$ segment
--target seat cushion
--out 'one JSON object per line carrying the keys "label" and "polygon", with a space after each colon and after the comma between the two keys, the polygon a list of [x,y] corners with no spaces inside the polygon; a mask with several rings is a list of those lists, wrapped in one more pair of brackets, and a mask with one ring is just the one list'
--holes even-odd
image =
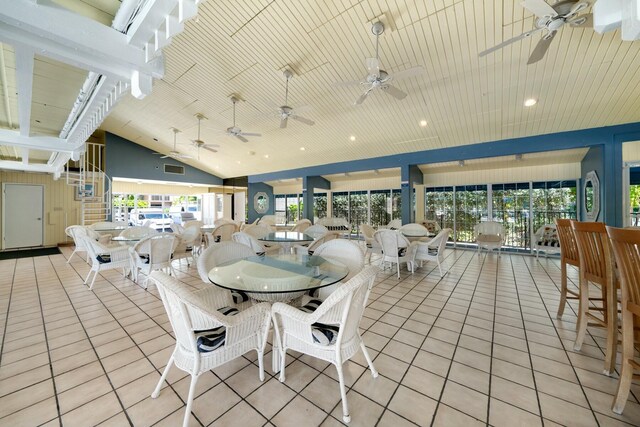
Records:
{"label": "seat cushion", "polygon": [[[339,327],[337,326],[320,323],[314,323],[312,327],[313,342],[322,345],[330,345],[335,343],[338,337]],[[318,299],[312,299],[299,309],[307,313],[313,313],[322,303],[322,301]]]}
{"label": "seat cushion", "polygon": [[249,296],[245,293],[241,291],[235,290],[231,290],[231,294],[234,304],[237,304],[245,302],[249,300]]}
{"label": "seat cushion", "polygon": [[[198,352],[205,353],[213,351],[224,345],[226,336],[226,328],[223,326],[209,330],[195,331],[197,338],[197,344]],[[232,316],[239,313],[238,309],[231,307],[224,307],[217,310],[225,316]]]}
{"label": "seat cushion", "polygon": [[96,259],[100,264],[109,263],[111,262],[111,259],[109,254],[99,254],[101,255],[97,255]]}

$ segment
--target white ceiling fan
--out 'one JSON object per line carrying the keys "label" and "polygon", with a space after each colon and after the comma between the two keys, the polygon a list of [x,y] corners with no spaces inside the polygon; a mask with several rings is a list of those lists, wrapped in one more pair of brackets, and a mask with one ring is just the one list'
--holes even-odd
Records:
{"label": "white ceiling fan", "polygon": [[248,142],[247,136],[252,136],[259,137],[263,136],[259,133],[247,132],[243,132],[240,128],[236,126],[236,105],[239,100],[238,96],[232,95],[230,98],[233,104],[233,126],[226,129],[225,132],[228,136],[232,136],[235,137],[243,142]]}
{"label": "white ceiling fan", "polygon": [[198,135],[196,140],[192,140],[192,144],[197,148],[198,152],[198,160],[200,160],[200,148],[204,149],[213,153],[217,153],[219,151],[215,149],[221,147],[217,144],[208,144],[204,142],[201,138],[200,134],[201,128],[201,123],[202,119],[206,119],[207,118],[203,115],[199,113],[195,115],[198,120]]}
{"label": "white ceiling fan", "polygon": [[365,89],[364,93],[355,101],[355,105],[361,105],[373,90],[381,89],[395,98],[400,100],[405,98],[408,95],[403,91],[392,85],[391,82],[422,74],[425,72],[424,67],[418,66],[400,71],[392,75],[380,68],[379,51],[379,36],[383,33],[385,28],[383,23],[378,21],[372,25],[372,32],[376,37],[376,58],[366,58],[366,66],[369,73],[364,80],[341,82],[334,84],[336,86],[341,86],[362,85]]}
{"label": "white ceiling fan", "polygon": [[290,118],[297,121],[307,125],[313,126],[315,123],[314,121],[294,114],[294,109],[288,105],[288,96],[289,88],[288,90],[289,81],[293,76],[293,72],[287,68],[283,73],[286,79],[285,103],[278,108],[280,120],[280,128],[287,128],[288,119]]}
{"label": "white ceiling fan", "polygon": [[168,154],[164,155],[162,155],[163,153],[153,153],[156,154],[161,155],[161,159],[167,158],[180,159],[189,159],[193,158],[192,156],[178,152],[176,146],[177,135],[181,131],[175,128],[171,128],[174,135],[173,142],[173,150],[171,150]]}
{"label": "white ceiling fan", "polygon": [[593,24],[593,17],[591,13],[588,14],[578,15],[579,12],[589,7],[590,3],[586,1],[566,0],[561,0],[552,5],[548,4],[543,0],[524,0],[520,3],[523,7],[533,13],[537,18],[535,24],[536,28],[520,35],[507,40],[495,46],[480,53],[479,56],[481,57],[500,49],[510,44],[529,37],[539,31],[545,31],[545,34],[538,43],[528,59],[527,64],[532,64],[542,59],[545,55],[558,30],[566,24],[572,27],[591,27]]}

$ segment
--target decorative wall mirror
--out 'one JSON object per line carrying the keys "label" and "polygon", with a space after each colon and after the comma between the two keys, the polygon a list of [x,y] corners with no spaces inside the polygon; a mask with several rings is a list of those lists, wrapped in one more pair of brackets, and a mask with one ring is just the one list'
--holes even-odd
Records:
{"label": "decorative wall mirror", "polygon": [[591,171],[586,174],[584,185],[584,201],[585,217],[586,221],[596,221],[598,217],[600,209],[600,195],[599,180],[595,171]]}
{"label": "decorative wall mirror", "polygon": [[254,207],[255,211],[259,214],[266,214],[269,209],[269,199],[268,195],[264,192],[257,192],[254,197]]}

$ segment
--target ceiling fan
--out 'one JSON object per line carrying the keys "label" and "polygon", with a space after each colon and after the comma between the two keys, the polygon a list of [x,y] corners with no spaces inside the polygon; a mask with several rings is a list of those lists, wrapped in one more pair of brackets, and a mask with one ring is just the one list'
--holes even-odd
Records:
{"label": "ceiling fan", "polygon": [[201,128],[201,123],[202,119],[206,119],[207,118],[203,115],[199,113],[195,115],[198,120],[198,135],[196,140],[192,140],[192,144],[197,148],[198,152],[198,160],[200,160],[200,148],[207,150],[214,153],[219,152],[214,148],[221,147],[217,144],[208,144],[204,142],[201,138],[200,134]]}
{"label": "ceiling fan", "polygon": [[247,136],[254,136],[258,137],[262,136],[260,133],[244,132],[238,127],[236,125],[236,104],[240,99],[233,94],[230,98],[233,104],[233,126],[226,129],[225,132],[228,136],[232,136],[237,138],[243,142],[248,142]]}
{"label": "ceiling fan", "polygon": [[[188,159],[192,158],[192,156],[185,154],[183,154],[177,151],[176,146],[177,135],[181,131],[175,128],[172,128],[173,133],[174,135],[173,146],[173,150],[172,150],[167,154],[160,157],[162,159],[166,158],[181,159]],[[153,153],[160,155],[164,153]]]}
{"label": "ceiling fan", "polygon": [[565,0],[559,1],[552,5],[548,4],[543,0],[524,0],[520,3],[523,7],[533,13],[537,17],[535,25],[537,28],[505,41],[491,48],[480,53],[479,56],[481,57],[500,49],[510,44],[529,37],[535,33],[541,31],[545,31],[545,34],[535,47],[527,62],[528,65],[539,61],[544,57],[550,45],[560,28],[567,24],[572,27],[589,27],[593,25],[593,14],[588,14],[578,15],[579,12],[585,9],[590,5],[588,1]]}
{"label": "ceiling fan", "polygon": [[392,85],[391,82],[422,74],[426,70],[421,66],[417,66],[400,71],[392,75],[380,68],[379,51],[379,36],[383,33],[385,28],[383,22],[375,22],[372,27],[372,32],[376,37],[376,58],[366,58],[366,66],[369,73],[364,80],[360,80],[336,83],[335,86],[341,86],[362,85],[365,89],[364,93],[355,101],[355,105],[361,105],[373,90],[381,89],[395,98],[400,100],[405,98],[408,95],[403,91]]}
{"label": "ceiling fan", "polygon": [[289,118],[300,122],[307,125],[313,126],[315,123],[314,121],[294,114],[294,109],[288,105],[288,96],[289,88],[288,90],[289,81],[293,76],[293,72],[287,68],[283,73],[286,79],[285,103],[281,106],[278,109],[280,120],[280,128],[286,128]]}

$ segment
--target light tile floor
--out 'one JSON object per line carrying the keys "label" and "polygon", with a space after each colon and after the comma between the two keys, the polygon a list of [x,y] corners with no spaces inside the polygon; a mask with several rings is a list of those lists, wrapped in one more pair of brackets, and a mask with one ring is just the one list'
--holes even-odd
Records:
{"label": "light tile floor", "polygon": [[[473,251],[448,250],[446,262],[451,271],[442,280],[431,262],[413,274],[403,271],[399,281],[391,270],[380,273],[362,323],[363,336],[381,376],[373,380],[361,355],[345,365],[353,426],[432,426],[640,425],[640,387],[634,386],[623,417],[609,411],[618,378],[603,376],[603,330],[591,328],[581,352],[573,352],[576,304],[568,307],[562,320],[555,317],[559,296],[559,261],[515,255],[476,255]],[[63,255],[0,261],[0,326],[2,333],[0,368],[0,426],[57,425],[72,426],[181,425],[190,378],[174,367],[158,400],[149,397],[174,346],[171,329],[154,286],[147,292],[114,270],[100,275],[92,293],[81,283],[89,268],[80,257],[67,264],[70,248],[63,248]],[[312,358],[289,356],[285,385],[268,372],[264,382],[259,382],[255,354],[248,355],[200,377],[190,425],[287,426],[340,425],[341,411],[335,368]],[[181,264],[178,278],[196,288],[204,286],[194,268]],[[270,352],[265,364],[270,367]],[[570,273],[575,283],[576,271]]]}

